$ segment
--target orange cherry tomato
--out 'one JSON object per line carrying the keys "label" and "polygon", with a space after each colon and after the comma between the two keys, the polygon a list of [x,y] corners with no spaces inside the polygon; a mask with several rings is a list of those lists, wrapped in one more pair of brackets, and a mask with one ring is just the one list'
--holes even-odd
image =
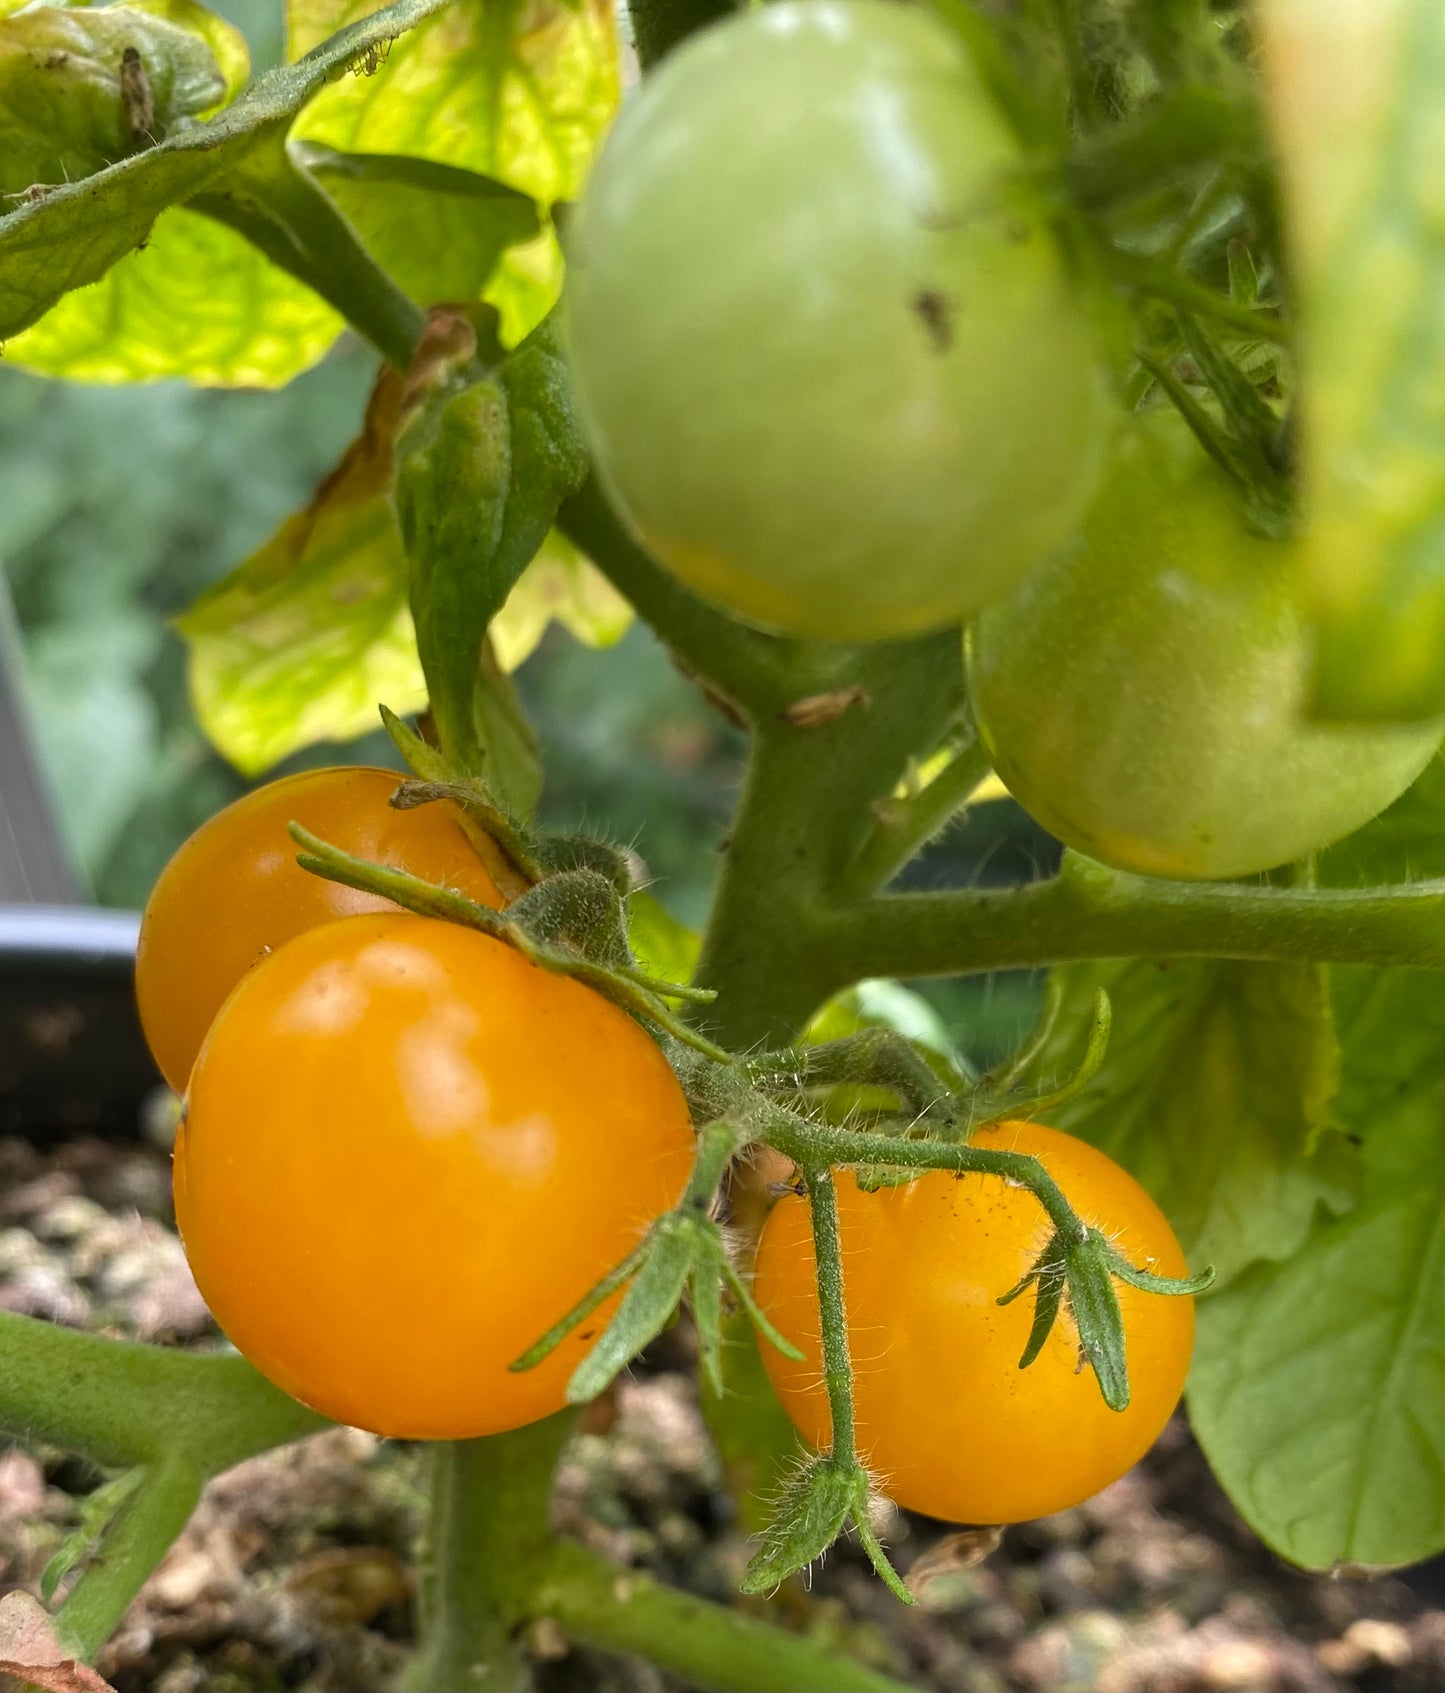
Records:
{"label": "orange cherry tomato", "polygon": [[[1049,1224],[1033,1196],[992,1176],[929,1173],[904,1186],[867,1193],[842,1172],[837,1187],[859,1455],[900,1505],[958,1523],[991,1524],[1027,1520],[1077,1504],[1123,1474],[1154,1442],[1179,1400],[1187,1374],[1194,1332],[1193,1299],[1142,1292],[1115,1281],[1125,1332],[1132,1402],[1123,1413],[1108,1410],[1091,1369],[1080,1370],[1076,1331],[1065,1309],[1036,1361],[1019,1369],[1033,1314],[1032,1291],[1002,1308],[996,1303],[1032,1266],[1050,1234]],[[763,1362],[787,1412],[804,1437],[821,1450],[831,1439],[831,1421],[823,1384],[814,1256],[806,1199],[787,1195],[772,1210],[758,1245],[755,1293],[782,1334],[806,1353],[802,1362],[789,1361],[764,1341]],[[1135,1180],[1104,1154],[1072,1136],[1040,1124],[1009,1122],[979,1130],[973,1144],[1039,1156],[1083,1220],[1100,1227],[1132,1262],[1167,1276],[1187,1275],[1183,1254],[1167,1220]]]}
{"label": "orange cherry tomato", "polygon": [[636,1245],[649,1225],[682,1197],[695,1140],[685,1099],[660,1049],[626,1014],[582,983],[542,970],[502,943],[445,921],[401,914],[363,916],[313,929],[288,943],[244,978],[218,1017],[195,1066],[174,1166],[177,1224],[199,1287],[222,1329],[256,1368],[289,1394],[336,1420],[399,1438],[464,1438],[512,1430],[563,1408],[566,1381],[607,1322],[617,1297],[589,1317],[536,1370],[512,1374],[507,1368]]}
{"label": "orange cherry tomato", "polygon": [[187,839],[163,871],[146,906],[138,946],[136,988],[144,1034],[161,1071],[175,1091],[183,1091],[205,1034],[231,989],[259,959],[308,928],[354,914],[397,910],[393,903],[302,871],[287,826],[292,820],[353,855],[450,886],[495,909],[505,902],[446,801],[399,812],[387,803],[401,778],[396,772],[366,767],[337,767],[300,773],[260,788],[221,811]]}

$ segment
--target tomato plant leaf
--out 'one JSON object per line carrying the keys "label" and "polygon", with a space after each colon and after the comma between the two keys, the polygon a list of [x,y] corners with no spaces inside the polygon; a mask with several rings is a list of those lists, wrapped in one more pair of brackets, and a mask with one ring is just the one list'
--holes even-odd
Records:
{"label": "tomato plant leaf", "polygon": [[1131,1171],[1168,1213],[1191,1265],[1214,1264],[1221,1284],[1259,1258],[1286,1258],[1303,1241],[1320,1202],[1339,1210],[1350,1202],[1357,1178],[1350,1146],[1324,1126],[1337,1079],[1337,1060],[1325,974],[1314,968],[1187,960],[1083,963],[1055,972],[1063,992],[1058,1015],[1029,1071],[1041,1083],[1076,1063],[1101,986],[1113,1002],[1113,1034],[1102,1066],[1081,1092],[1053,1113],[1050,1120],[1096,1145]]}
{"label": "tomato plant leaf", "polygon": [[[1320,1218],[1295,1256],[1280,1264],[1257,1264],[1219,1296],[1202,1303],[1190,1395],[1191,1419],[1213,1467],[1251,1527],[1282,1555],[1309,1567],[1400,1565],[1445,1549],[1445,1163],[1440,1152],[1445,1093],[1439,1056],[1445,1017],[1445,986],[1435,974],[1363,971],[1349,972],[1366,1015],[1341,1023],[1347,1080],[1363,1064],[1382,1085],[1342,1091],[1336,1115],[1363,1140],[1364,1183],[1358,1205],[1344,1217]],[[1436,1059],[1423,1073],[1414,1067],[1430,1047]]]}
{"label": "tomato plant leaf", "polygon": [[[476,171],[519,189],[544,207],[575,197],[617,104],[619,86],[616,33],[606,0],[458,0],[393,46],[365,80],[337,84],[310,105],[296,134],[340,149],[405,153]],[[501,313],[503,340],[512,346],[541,321],[555,302],[561,277],[560,251],[550,224],[533,243],[509,251],[486,293]],[[288,0],[291,53],[303,54],[335,29],[367,12],[369,0]]]}
{"label": "tomato plant leaf", "polygon": [[888,1028],[922,1049],[937,1062],[940,1078],[954,1083],[967,1074],[966,1067],[941,1017],[932,1005],[919,994],[888,978],[869,978],[836,995],[817,1011],[802,1038],[811,1045],[838,1040],[871,1028]]}
{"label": "tomato plant leaf", "polygon": [[629,944],[638,961],[649,974],[667,982],[684,984],[690,981],[701,949],[701,938],[681,922],[650,892],[643,890],[632,893],[628,898]]}
{"label": "tomato plant leaf", "polygon": [[178,206],[161,212],[144,247],[126,256],[93,285],[66,294],[30,328],[4,343],[5,361],[50,376],[96,382],[134,382],[180,377],[204,385],[279,387],[325,354],[343,327],[343,319],[312,290],[272,263],[239,233]]}
{"label": "tomato plant leaf", "polygon": [[157,218],[166,208],[199,195],[224,191],[251,173],[277,174],[287,132],[301,107],[380,43],[395,38],[445,4],[447,0],[398,0],[322,44],[299,63],[267,73],[211,121],[188,124],[151,146],[34,196],[27,196],[0,221],[0,340],[6,341],[39,320],[65,293],[98,281],[116,264],[147,241]]}
{"label": "tomato plant leaf", "polygon": [[209,48],[221,73],[224,86],[223,101],[232,100],[241,92],[251,73],[250,52],[246,37],[236,25],[220,16],[198,0],[122,0],[126,7],[170,22],[200,37]]}
{"label": "tomato plant leaf", "polygon": [[1436,375],[1445,346],[1445,225],[1440,216],[1438,184],[1445,170],[1445,131],[1438,119],[1438,91],[1445,74],[1445,11],[1433,0],[1349,0],[1323,8],[1311,0],[1266,0],[1258,7],[1268,92],[1287,199],[1303,370],[1303,483],[1308,492],[1307,579],[1319,617],[1314,701],[1322,715],[1352,719],[1419,719],[1445,710],[1445,422],[1436,400]]}
{"label": "tomato plant leaf", "polygon": [[1375,820],[1315,858],[1315,877],[1321,885],[1349,888],[1365,885],[1407,884],[1422,878],[1445,876],[1445,755],[1437,754],[1409,789]]}
{"label": "tomato plant leaf", "polygon": [[[424,379],[429,385],[400,438],[395,504],[406,550],[418,645],[442,747],[461,771],[479,775],[488,752],[511,747],[511,792],[502,789],[502,771],[487,771],[500,796],[524,815],[536,800],[538,782],[515,762],[523,726],[485,641],[489,625],[548,536],[558,506],[586,477],[586,456],[572,412],[566,372],[549,322],[495,368],[475,377],[464,367],[477,342],[456,314],[438,315],[430,333],[436,355],[423,351],[418,360],[434,359]],[[454,350],[439,350],[448,335],[459,337]]]}
{"label": "tomato plant leaf", "polygon": [[119,160],[152,147],[175,127],[218,103],[226,91],[226,80],[207,42],[189,29],[129,7],[91,9],[45,6],[0,19],[0,195],[10,202],[24,201],[33,185],[60,186],[88,176]]}
{"label": "tomato plant leaf", "polygon": [[407,602],[404,560],[389,496],[394,436],[402,386],[400,377],[387,371],[373,393],[364,430],[306,509],[288,519],[271,539],[178,621],[189,652],[191,692],[201,724],[219,749],[244,772],[254,775],[311,741],[349,739],[375,726],[378,699],[403,712],[419,709],[427,698]]}
{"label": "tomato plant leaf", "polygon": [[398,154],[347,154],[313,143],[297,149],[298,159],[338,205],[375,260],[413,298],[425,304],[470,301],[478,296],[507,248],[536,238],[540,228],[538,209],[528,195],[474,171]]}
{"label": "tomato plant leaf", "polygon": [[125,1505],[146,1479],[146,1470],[137,1466],[95,1489],[83,1501],[78,1524],[66,1537],[44,1568],[40,1580],[41,1597],[47,1604],[51,1603],[62,1581],[81,1561],[89,1556],[102,1536]]}
{"label": "tomato plant leaf", "polygon": [[606,578],[565,536],[555,529],[550,532],[536,556],[528,566],[490,626],[499,663],[509,672],[517,668],[536,648],[550,623],[556,620],[584,645],[600,648],[611,646],[624,635],[634,617],[630,606]]}
{"label": "tomato plant leaf", "polygon": [[[452,0],[444,9],[392,43],[365,76],[338,82],[310,102],[295,135],[343,150],[403,153],[482,173],[515,187],[544,205],[573,197],[581,186],[598,142],[617,105],[618,89],[616,34],[611,8],[599,0]],[[373,10],[375,0],[288,0],[290,54],[299,58]]]}
{"label": "tomato plant leaf", "polygon": [[744,1592],[766,1592],[825,1554],[856,1513],[867,1513],[868,1478],[856,1463],[836,1464],[826,1455],[809,1461],[788,1480],[777,1501],[775,1512],[762,1534],[760,1546],[750,1563],[741,1586]]}

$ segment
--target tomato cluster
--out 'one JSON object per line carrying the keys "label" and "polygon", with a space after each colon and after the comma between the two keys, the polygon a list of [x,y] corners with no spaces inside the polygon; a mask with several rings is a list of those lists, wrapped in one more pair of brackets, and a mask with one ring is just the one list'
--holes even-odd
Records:
{"label": "tomato cluster", "polygon": [[691,1166],[694,1139],[687,1104],[661,1052],[635,1022],[589,987],[536,967],[511,947],[459,925],[413,915],[314,877],[298,867],[285,822],[297,818],[338,844],[501,905],[500,896],[444,802],[400,813],[386,804],[397,778],[379,770],[325,770],[275,783],[222,812],[184,845],[158,883],[145,917],[137,986],[153,1051],[188,1096],[174,1163],[177,1222],[200,1290],[226,1335],[271,1381],[328,1416],[388,1435],[456,1439],[514,1429],[562,1408],[567,1379],[611,1314],[605,1305],[534,1371],[510,1373],[510,1364],[636,1245],[650,1223],[679,1199]]}
{"label": "tomato cluster", "polygon": [[1439,745],[1445,722],[1387,728],[1306,722],[1310,644],[1300,609],[1298,544],[1253,532],[1244,491],[1212,462],[1169,403],[1133,416],[1108,396],[1081,219],[1070,219],[1058,163],[1018,133],[964,37],[925,9],[873,0],[781,0],[693,36],[650,77],[616,123],[569,228],[567,324],[577,398],[599,475],[638,536],[681,581],[740,618],[787,635],[842,640],[888,639],[974,617],[967,662],[974,714],[996,770],[1019,801],[1062,841],[1119,869],[1184,878],[1246,877],[1301,858],[1361,826],[1405,790]]}
{"label": "tomato cluster", "polygon": [[[511,1430],[562,1408],[567,1382],[617,1305],[614,1294],[533,1370],[507,1368],[629,1252],[685,1189],[695,1147],[687,1103],[661,1051],[633,1021],[595,991],[470,928],[415,915],[308,874],[298,866],[286,823],[297,817],[343,846],[501,904],[501,896],[446,802],[398,812],[389,805],[396,778],[386,771],[335,768],[275,782],[221,813],[187,841],[160,879],[145,916],[137,985],[154,1051],[187,1092],[174,1166],[177,1221],[199,1286],[228,1337],[272,1382],[330,1417],[396,1437],[461,1438]],[[861,1449],[902,1503],[952,1520],[1005,1521],[1060,1508],[1113,1479],[1146,1449],[1177,1401],[1190,1352],[1192,1302],[1121,1291],[1136,1392],[1126,1414],[1111,1413],[1076,1364],[1077,1335],[1066,1315],[1029,1371],[1018,1369],[1029,1317],[996,1300],[1036,1259],[1046,1222],[1030,1194],[992,1178],[934,1176],[872,1194],[846,1179],[839,1199]],[[757,1255],[757,1298],[802,1361],[765,1348],[767,1370],[805,1438],[826,1446],[830,1421],[821,1383],[814,1253],[805,1206],[789,1196],[769,1216]],[[1051,1129],[1016,1123],[979,1131],[978,1142],[1041,1156],[1082,1211],[1140,1264],[1172,1276],[1184,1268],[1169,1226],[1134,1182],[1102,1154]]]}

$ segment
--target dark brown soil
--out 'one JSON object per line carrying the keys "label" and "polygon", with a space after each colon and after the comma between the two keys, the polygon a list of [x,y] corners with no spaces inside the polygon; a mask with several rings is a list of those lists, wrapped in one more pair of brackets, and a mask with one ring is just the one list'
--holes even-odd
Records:
{"label": "dark brown soil", "polygon": [[[948,1693],[1334,1693],[1407,1693],[1445,1687],[1445,1616],[1399,1579],[1346,1580],[1304,1575],[1278,1562],[1248,1533],[1217,1488],[1181,1420],[1138,1469],[1080,1509],[1012,1530],[982,1566],[963,1569],[939,1524],[894,1514],[889,1537],[899,1564],[923,1580],[921,1605],[910,1613],[890,1598],[847,1545],[831,1554],[807,1593],[782,1594],[770,1608],[792,1626],[814,1630],[878,1664]],[[410,1566],[422,1516],[422,1452],[339,1429],[244,1465],[213,1483],[192,1523],[133,1608],[99,1666],[123,1693],[382,1693],[406,1653],[412,1629]],[[207,1349],[221,1345],[191,1282],[169,1221],[168,1156],[158,1147],[74,1143],[44,1158],[23,1142],[0,1140],[0,1306],[105,1332]],[[644,1568],[713,1599],[728,1600],[747,1555],[685,1368],[686,1336],[668,1337],[618,1391],[610,1431],[579,1433],[567,1452],[556,1493],[558,1523],[625,1566]],[[0,1448],[0,1590],[34,1584],[102,1476],[67,1453]],[[575,1650],[552,1628],[530,1640],[543,1693],[664,1693],[679,1686],[647,1665]]]}

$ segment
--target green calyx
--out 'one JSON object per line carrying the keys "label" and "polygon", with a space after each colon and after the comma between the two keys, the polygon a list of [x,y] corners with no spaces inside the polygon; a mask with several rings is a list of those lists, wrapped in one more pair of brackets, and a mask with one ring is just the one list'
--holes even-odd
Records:
{"label": "green calyx", "polygon": [[784,1489],[757,1553],[749,1563],[741,1585],[745,1593],[769,1593],[778,1587],[785,1579],[820,1558],[838,1537],[851,1527],[856,1532],[875,1571],[900,1601],[911,1606],[916,1601],[888,1559],[870,1518],[876,1489],[866,1470],[855,1457],[829,1454],[806,1462]]}
{"label": "green calyx", "polygon": [[708,1002],[708,991],[655,979],[642,969],[629,947],[627,901],[632,874],[625,854],[605,842],[577,836],[541,837],[515,819],[479,776],[458,771],[449,759],[383,707],[383,721],[418,779],[400,781],[391,803],[401,810],[439,801],[450,801],[508,903],[499,911],[404,871],[355,858],[293,823],[290,832],[301,850],[297,862],[309,872],[382,897],[414,913],[460,923],[514,947],[539,966],[581,980],[666,1036],[717,1060],[729,1056],[679,1018],[667,1001]]}
{"label": "green calyx", "polygon": [[1037,1359],[1055,1326],[1067,1296],[1082,1359],[1093,1369],[1106,1404],[1114,1411],[1125,1411],[1130,1401],[1123,1323],[1113,1284],[1115,1277],[1140,1290],[1167,1296],[1194,1296],[1207,1290],[1215,1278],[1211,1267],[1188,1279],[1163,1277],[1130,1264],[1096,1227],[1085,1227],[1079,1235],[1054,1234],[1029,1272],[996,1303],[1007,1306],[1033,1286],[1036,1291],[1034,1317],[1019,1367],[1026,1368]]}

